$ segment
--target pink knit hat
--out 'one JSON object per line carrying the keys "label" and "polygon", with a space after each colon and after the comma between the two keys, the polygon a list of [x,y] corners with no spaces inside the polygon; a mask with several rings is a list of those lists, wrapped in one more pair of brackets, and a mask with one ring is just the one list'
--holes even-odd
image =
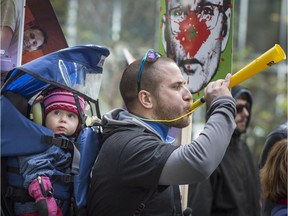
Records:
{"label": "pink knit hat", "polygon": [[[78,111],[73,93],[67,90],[58,88],[50,91],[45,95],[43,101],[45,113],[45,116],[50,112],[56,109],[66,110],[67,111],[75,113],[77,115],[79,114]],[[85,102],[83,98],[79,96],[78,96],[81,109],[81,113],[82,115],[84,114],[84,110]]]}

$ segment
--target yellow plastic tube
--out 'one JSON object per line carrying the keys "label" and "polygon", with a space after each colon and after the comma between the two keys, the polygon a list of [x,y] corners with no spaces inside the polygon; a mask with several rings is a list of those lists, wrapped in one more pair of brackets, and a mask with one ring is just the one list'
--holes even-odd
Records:
{"label": "yellow plastic tube", "polygon": [[[229,88],[233,87],[239,84],[255,75],[260,72],[275,64],[279,63],[281,61],[286,59],[286,55],[284,51],[279,44],[275,44],[275,46],[270,49],[254,60],[239,71],[231,76],[231,78]],[[189,107],[191,111],[194,111],[204,103],[205,103],[205,98],[202,97],[194,102]]]}

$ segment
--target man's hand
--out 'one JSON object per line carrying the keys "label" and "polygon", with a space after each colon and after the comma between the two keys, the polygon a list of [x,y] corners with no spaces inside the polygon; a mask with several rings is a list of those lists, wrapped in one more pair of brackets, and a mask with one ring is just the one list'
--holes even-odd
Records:
{"label": "man's hand", "polygon": [[208,107],[210,107],[212,101],[216,98],[220,96],[228,96],[232,97],[231,93],[228,87],[229,87],[231,75],[232,74],[228,73],[225,78],[225,80],[221,79],[209,83],[204,90],[204,97]]}

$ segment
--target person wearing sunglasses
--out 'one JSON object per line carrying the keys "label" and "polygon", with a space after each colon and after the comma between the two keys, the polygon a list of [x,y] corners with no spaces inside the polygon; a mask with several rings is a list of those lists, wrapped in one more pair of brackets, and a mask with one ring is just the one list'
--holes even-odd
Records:
{"label": "person wearing sunglasses", "polygon": [[248,146],[245,140],[242,136],[244,135],[250,122],[252,105],[253,100],[251,92],[246,88],[240,85],[239,85],[232,88],[231,92],[236,101],[237,114],[235,120],[237,126],[233,134],[226,152],[221,163],[208,179],[197,184],[189,185],[189,197],[188,204],[193,210],[193,216],[211,216],[215,215],[220,216],[228,215],[239,216],[260,216],[260,183],[257,176],[258,174]]}
{"label": "person wearing sunglasses", "polygon": [[106,216],[111,215],[125,216],[140,215],[159,216],[182,215],[179,185],[202,181],[210,175],[221,161],[235,127],[236,104],[228,88],[230,81],[231,74],[227,75],[225,79],[212,82],[205,88],[205,100],[209,106],[208,115],[210,116],[200,136],[189,144],[178,146],[173,143],[174,138],[167,136],[170,127],[185,128],[190,124],[191,118],[190,105],[192,101],[192,94],[188,89],[179,67],[171,58],[163,57],[153,50],[148,50],[143,58],[133,62],[124,70],[120,82],[120,92],[126,107],[115,109],[107,113],[102,117],[103,133],[102,147],[94,165],[88,197],[88,215]]}
{"label": "person wearing sunglasses", "polygon": [[225,51],[226,46],[228,42],[229,36],[231,17],[231,0],[211,0],[207,1],[203,0],[165,0],[165,13],[162,18],[162,44],[167,56],[175,60],[180,68],[186,81],[188,88],[192,93],[196,93],[203,89],[212,79],[217,72],[220,61],[220,54]]}

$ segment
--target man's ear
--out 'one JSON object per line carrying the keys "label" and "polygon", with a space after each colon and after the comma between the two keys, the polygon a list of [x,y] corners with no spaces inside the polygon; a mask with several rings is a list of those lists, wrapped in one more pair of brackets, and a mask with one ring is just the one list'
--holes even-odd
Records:
{"label": "man's ear", "polygon": [[223,39],[222,40],[221,48],[221,52],[225,52],[224,51],[228,42],[229,37],[230,33],[231,23],[231,8],[228,8],[225,12],[226,20],[223,25],[221,35]]}
{"label": "man's ear", "polygon": [[162,33],[162,45],[165,52],[166,54],[167,52],[167,35],[168,37],[167,33],[168,33],[166,29],[166,18],[167,20],[166,16],[168,15],[165,14],[163,15],[162,16],[162,27],[161,31]]}
{"label": "man's ear", "polygon": [[151,109],[153,107],[152,98],[150,92],[149,92],[145,90],[140,90],[140,92],[138,94],[138,98],[141,105],[147,109]]}

